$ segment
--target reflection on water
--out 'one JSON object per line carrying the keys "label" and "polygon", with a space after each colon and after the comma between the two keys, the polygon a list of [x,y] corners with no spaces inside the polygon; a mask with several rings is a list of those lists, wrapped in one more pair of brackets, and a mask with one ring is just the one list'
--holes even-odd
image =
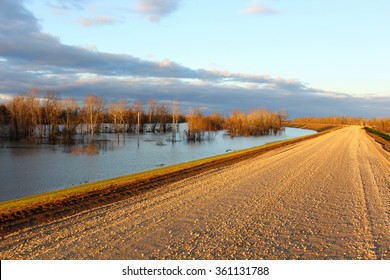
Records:
{"label": "reflection on water", "polygon": [[87,144],[86,146],[78,147],[71,147],[71,153],[74,154],[92,155],[98,154],[99,153],[99,149],[97,149],[95,144],[91,143],[92,144]]}
{"label": "reflection on water", "polygon": [[[301,136],[316,133],[312,131],[292,128],[286,128],[286,132],[282,135],[254,137],[242,137],[232,138],[219,131],[212,141],[196,142],[190,143],[186,141],[170,142],[168,134],[145,133],[140,135],[132,134],[121,135],[119,139],[117,134],[102,134],[97,141],[89,142],[85,139],[75,139],[76,144],[71,146],[9,142],[0,140],[0,201],[3,201],[20,197],[59,189],[88,182],[100,180],[152,169],[173,164],[211,156],[228,152],[261,145],[267,143]],[[138,139],[140,144],[138,148]]]}
{"label": "reflection on water", "polygon": [[62,151],[65,153],[70,153],[74,155],[89,155],[91,156],[96,155],[100,153],[100,151],[104,151],[105,152],[114,150],[114,146],[113,142],[106,140],[99,141],[99,140],[91,143],[79,145],[73,145],[69,146],[65,145],[62,146]]}

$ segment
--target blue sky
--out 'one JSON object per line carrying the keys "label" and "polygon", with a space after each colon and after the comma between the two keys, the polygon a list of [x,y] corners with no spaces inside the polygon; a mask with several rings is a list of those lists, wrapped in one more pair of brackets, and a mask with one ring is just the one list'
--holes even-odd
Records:
{"label": "blue sky", "polygon": [[256,107],[266,107],[272,110],[285,108],[292,117],[311,115],[347,115],[367,117],[384,117],[390,115],[390,35],[390,1],[380,0],[373,1],[295,0],[244,0],[135,0],[131,1],[75,0],[0,0],[0,79],[0,102],[17,93],[28,91],[28,87],[39,87],[42,91],[53,90],[64,96],[80,97],[88,92],[103,96],[108,100],[121,98],[146,102],[151,96],[159,101],[177,99],[181,102],[183,107],[200,106],[207,112],[216,110],[226,113],[235,108],[245,110]]}

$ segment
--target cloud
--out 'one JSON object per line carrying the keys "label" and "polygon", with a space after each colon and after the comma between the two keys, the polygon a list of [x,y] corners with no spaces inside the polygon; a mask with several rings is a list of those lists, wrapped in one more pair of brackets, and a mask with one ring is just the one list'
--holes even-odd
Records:
{"label": "cloud", "polygon": [[90,45],[86,45],[80,46],[83,48],[89,51],[98,51],[97,46],[94,44],[88,44]]}
{"label": "cloud", "polygon": [[173,62],[161,64],[157,62],[147,61],[128,55],[106,53],[88,50],[84,48],[66,45],[62,44],[58,38],[46,33],[41,32],[37,19],[22,5],[22,1],[18,1],[2,0],[4,9],[0,9],[0,56],[7,60],[8,63],[15,63],[29,67],[38,67],[50,71],[58,71],[72,73],[91,73],[105,75],[159,76],[164,77],[193,78],[198,75],[196,71]]}
{"label": "cloud", "polygon": [[50,7],[57,13],[62,13],[75,9],[79,10],[84,8],[84,5],[90,0],[52,0],[48,2],[49,7]]}
{"label": "cloud", "polygon": [[161,20],[162,18],[167,16],[171,14],[178,9],[181,0],[137,0],[137,2],[135,6],[135,10],[139,13],[148,17],[148,19],[152,22],[157,22]]}
{"label": "cloud", "polygon": [[244,14],[273,14],[278,13],[278,11],[274,9],[270,8],[266,6],[261,2],[257,0],[253,0],[249,6],[245,9],[241,10],[241,13]]}
{"label": "cloud", "polygon": [[165,59],[163,60],[159,63],[160,67],[169,67],[171,65],[171,61],[169,59]]}
{"label": "cloud", "polygon": [[192,69],[167,59],[160,61],[148,61],[129,55],[100,52],[94,47],[87,48],[65,45],[56,37],[42,32],[37,20],[31,12],[25,8],[22,0],[0,0],[1,7],[0,16],[0,99],[4,100],[16,94],[27,91],[31,87],[37,87],[44,91],[54,91],[65,97],[74,97],[80,101],[85,93],[92,93],[103,97],[109,101],[115,99],[139,100],[146,103],[149,98],[154,98],[158,101],[178,99],[184,104],[206,108],[207,112],[216,111],[227,114],[234,108],[245,110],[262,106],[272,110],[286,109],[291,117],[308,116],[346,115],[372,117],[377,114],[390,111],[390,99],[386,96],[370,96],[365,98],[313,88],[298,80],[285,79],[266,75],[257,75],[215,70]]}
{"label": "cloud", "polygon": [[0,34],[0,38],[2,41],[8,39],[8,35],[12,38],[18,36],[22,36],[38,30],[41,28],[38,24],[38,20],[34,17],[35,16],[22,6],[22,2],[18,0],[14,1],[4,0],[0,0],[1,9],[0,10]]}
{"label": "cloud", "polygon": [[83,17],[78,20],[78,23],[83,26],[87,27],[98,26],[114,24],[115,22],[115,20],[110,16],[97,16],[99,17],[91,18],[85,18]]}

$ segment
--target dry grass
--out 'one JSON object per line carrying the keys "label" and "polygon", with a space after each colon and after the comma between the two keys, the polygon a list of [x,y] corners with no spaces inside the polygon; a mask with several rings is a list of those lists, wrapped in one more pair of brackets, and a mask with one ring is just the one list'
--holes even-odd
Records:
{"label": "dry grass", "polygon": [[323,124],[318,124],[314,123],[310,124],[294,123],[289,123],[285,126],[296,128],[308,129],[317,131],[318,132],[323,132],[328,131],[342,127],[341,126],[341,125]]}
{"label": "dry grass", "polygon": [[385,150],[390,152],[390,135],[386,133],[380,131],[367,127],[365,127],[367,134],[374,138],[378,143],[382,144],[382,145]]}

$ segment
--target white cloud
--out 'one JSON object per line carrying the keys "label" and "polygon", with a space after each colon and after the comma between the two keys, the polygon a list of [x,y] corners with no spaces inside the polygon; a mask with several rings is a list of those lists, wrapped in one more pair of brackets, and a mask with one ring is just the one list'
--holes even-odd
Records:
{"label": "white cloud", "polygon": [[169,59],[166,59],[162,60],[159,64],[160,67],[167,67],[171,66],[171,61]]}
{"label": "white cloud", "polygon": [[91,18],[84,18],[84,17],[79,19],[78,22],[81,25],[87,27],[95,26],[108,25],[115,23],[115,21],[112,17],[108,16],[97,16],[99,17]]}
{"label": "white cloud", "polygon": [[0,104],[8,103],[8,102],[12,100],[14,96],[5,94],[1,94],[0,92]]}
{"label": "white cloud", "polygon": [[164,17],[169,15],[178,9],[181,0],[138,0],[135,6],[135,10],[139,13],[144,15],[147,16],[150,21],[155,22],[159,21]]}
{"label": "white cloud", "polygon": [[52,11],[54,15],[62,15],[70,11],[71,10],[80,10],[84,9],[85,4],[90,0],[51,0],[47,2]]}
{"label": "white cloud", "polygon": [[266,6],[261,2],[257,0],[253,0],[249,6],[245,9],[241,10],[241,13],[244,14],[273,14],[277,13],[277,10],[270,8]]}
{"label": "white cloud", "polygon": [[98,50],[96,45],[94,44],[91,44],[87,45],[79,46],[82,48],[90,51],[97,52]]}

